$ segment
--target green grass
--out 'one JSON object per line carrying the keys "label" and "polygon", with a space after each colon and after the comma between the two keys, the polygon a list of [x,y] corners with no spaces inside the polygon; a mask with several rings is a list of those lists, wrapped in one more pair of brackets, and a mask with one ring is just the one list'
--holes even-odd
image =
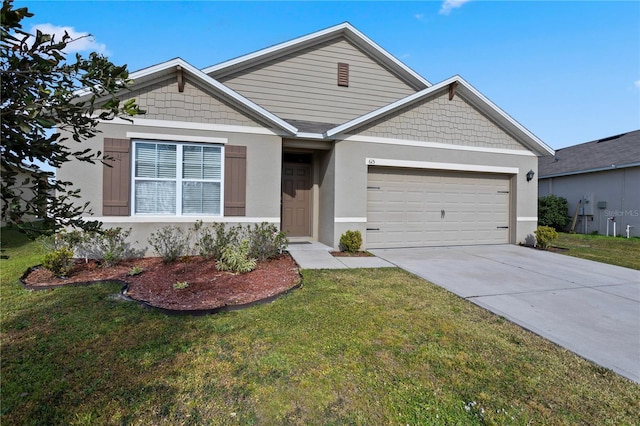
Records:
{"label": "green grass", "polygon": [[564,248],[569,248],[569,251],[562,253],[567,255],[629,268],[640,270],[640,238],[635,237],[629,239],[618,237],[610,237],[598,235],[591,235],[560,233],[558,241],[553,245]]}
{"label": "green grass", "polygon": [[304,286],[270,304],[241,311],[203,317],[170,317],[115,298],[120,286],[109,284],[34,292],[24,290],[16,280],[26,267],[39,262],[39,246],[21,241],[5,229],[2,234],[10,259],[1,261],[1,417],[0,424],[235,424],[247,425],[298,424],[411,424],[479,424],[635,424],[640,416],[640,386],[592,364],[468,302],[399,269],[304,271]]}

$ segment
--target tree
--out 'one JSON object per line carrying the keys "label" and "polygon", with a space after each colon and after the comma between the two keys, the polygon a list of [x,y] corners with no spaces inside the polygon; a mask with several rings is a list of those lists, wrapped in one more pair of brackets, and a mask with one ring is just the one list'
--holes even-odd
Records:
{"label": "tree", "polygon": [[565,198],[551,194],[551,195],[538,198],[538,226],[547,226],[553,228],[557,231],[562,231],[568,223],[570,218],[568,214],[568,204]]}
{"label": "tree", "polygon": [[[79,190],[73,190],[73,183],[56,180],[53,173],[34,168],[33,164],[39,162],[57,168],[68,161],[77,160],[94,164],[105,159],[101,152],[75,146],[99,133],[97,126],[101,121],[144,113],[137,106],[134,99],[123,102],[116,95],[129,85],[127,66],[116,66],[102,55],[94,52],[85,57],[78,54],[69,59],[64,49],[76,40],[66,33],[57,41],[55,35],[44,34],[38,30],[34,36],[22,30],[22,20],[33,16],[26,7],[13,9],[13,0],[4,0],[1,13],[0,48],[1,102],[1,146],[0,150],[2,173],[1,196],[3,202],[2,217],[4,221],[29,229],[29,219],[41,215],[45,205],[47,213],[43,217],[45,228],[54,230],[67,226],[96,230],[102,224],[83,220],[81,216],[89,212],[88,203],[78,207],[72,200],[79,197]],[[63,143],[71,138],[76,143]]]}

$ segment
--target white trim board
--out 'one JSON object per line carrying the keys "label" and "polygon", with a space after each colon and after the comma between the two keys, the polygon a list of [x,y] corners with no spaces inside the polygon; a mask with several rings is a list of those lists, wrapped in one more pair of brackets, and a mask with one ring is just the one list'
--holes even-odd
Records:
{"label": "white trim board", "polygon": [[162,134],[131,132],[127,132],[125,137],[132,139],[154,140],[178,142],[196,142],[218,144],[226,144],[229,140],[225,138],[179,135]]}
{"label": "white trim board", "polygon": [[538,217],[517,217],[517,221],[520,222],[536,222],[538,221]]}
{"label": "white trim board", "polygon": [[190,122],[134,118],[131,121],[118,118],[111,120],[99,120],[105,124],[129,125],[179,129],[194,130],[215,131],[235,133],[256,134],[279,136],[284,136],[269,129],[260,127],[240,126],[208,123]]}
{"label": "white trim board", "polygon": [[339,138],[338,144],[341,141],[346,141],[383,144],[420,147],[442,149],[478,152],[493,153],[525,156],[536,157],[536,155],[530,151],[526,150],[520,150],[500,148],[480,147],[441,143],[435,142],[411,140],[395,139],[369,136],[355,135],[346,135],[343,139]]}
{"label": "white trim board", "polygon": [[491,173],[514,174],[519,174],[519,168],[513,167],[490,166],[469,164],[447,163],[416,161],[373,158],[365,158],[365,164],[369,166],[381,166],[407,168],[422,169],[448,170],[455,171],[484,172]]}
{"label": "white trim board", "polygon": [[367,221],[367,217],[335,217],[334,219],[334,223],[366,223]]}
{"label": "white trim board", "polygon": [[249,217],[231,216],[227,217],[219,216],[213,216],[209,217],[205,216],[108,216],[98,217],[88,216],[90,217],[83,217],[84,220],[91,221],[99,221],[107,224],[112,223],[191,223],[200,220],[204,223],[214,223],[218,222],[225,223],[260,223],[264,222],[273,223],[280,223],[280,217]]}

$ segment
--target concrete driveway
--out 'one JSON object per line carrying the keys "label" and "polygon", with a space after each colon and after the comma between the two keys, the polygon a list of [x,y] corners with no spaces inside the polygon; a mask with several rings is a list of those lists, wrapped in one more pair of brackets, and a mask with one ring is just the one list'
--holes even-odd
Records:
{"label": "concrete driveway", "polygon": [[448,290],[516,323],[598,364],[640,383],[640,271],[619,267],[513,245],[494,245],[490,246],[473,246],[370,250],[373,254]]}

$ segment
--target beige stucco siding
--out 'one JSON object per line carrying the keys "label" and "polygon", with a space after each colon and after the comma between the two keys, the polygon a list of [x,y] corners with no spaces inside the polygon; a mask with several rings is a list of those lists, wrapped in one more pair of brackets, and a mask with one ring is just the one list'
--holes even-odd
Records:
{"label": "beige stucco siding", "polygon": [[138,104],[146,113],[142,118],[149,119],[194,122],[259,127],[263,126],[257,121],[243,114],[211,92],[204,89],[195,81],[185,76],[183,93],[178,91],[177,78],[173,76],[150,84],[140,89],[134,90],[123,95],[126,99],[135,98]]}
{"label": "beige stucco siding", "polygon": [[456,96],[450,101],[446,92],[441,93],[418,104],[413,104],[398,111],[366,125],[349,133],[365,136],[411,140],[419,140],[468,146],[503,149],[527,150],[526,148],[475,108],[459,96]]}
{"label": "beige stucco siding", "polygon": [[[341,37],[268,62],[236,74],[220,77],[219,80],[246,97],[282,118],[339,124],[350,120],[395,101],[415,92],[412,88],[346,40]],[[349,63],[349,87],[337,86],[337,62]]]}
{"label": "beige stucco siding", "polygon": [[482,166],[518,169],[516,174],[508,174],[510,181],[510,206],[509,241],[513,243],[524,242],[528,235],[532,235],[536,227],[537,205],[537,181],[526,182],[526,173],[532,168],[537,174],[537,157],[525,155],[501,154],[496,153],[420,147],[394,144],[341,141],[336,143],[335,154],[335,205],[334,212],[336,220],[332,244],[337,245],[341,234],[350,229],[358,229],[366,236],[366,222],[360,221],[349,222],[344,218],[367,218],[367,175],[369,167],[366,162],[366,158],[376,158],[419,162]]}
{"label": "beige stucco siding", "polygon": [[218,217],[181,217],[169,216],[154,220],[138,216],[124,217],[102,217],[102,206],[103,166],[99,164],[93,165],[74,161],[67,163],[57,171],[59,179],[73,182],[76,189],[81,189],[80,196],[76,203],[80,205],[88,201],[93,213],[93,217],[98,217],[106,227],[118,226],[135,228],[133,236],[142,243],[146,242],[149,233],[161,227],[174,222],[187,226],[197,219],[202,219],[206,222],[223,220],[230,223],[251,221],[252,217],[259,221],[265,218],[274,218],[276,225],[280,216],[280,178],[282,139],[277,136],[216,131],[194,130],[110,123],[100,125],[101,133],[96,137],[83,143],[84,147],[102,151],[104,138],[127,138],[127,132],[146,133],[151,139],[153,134],[164,135],[175,135],[177,141],[182,136],[212,137],[226,139],[228,145],[241,145],[247,147],[247,167],[246,216],[222,219]]}

